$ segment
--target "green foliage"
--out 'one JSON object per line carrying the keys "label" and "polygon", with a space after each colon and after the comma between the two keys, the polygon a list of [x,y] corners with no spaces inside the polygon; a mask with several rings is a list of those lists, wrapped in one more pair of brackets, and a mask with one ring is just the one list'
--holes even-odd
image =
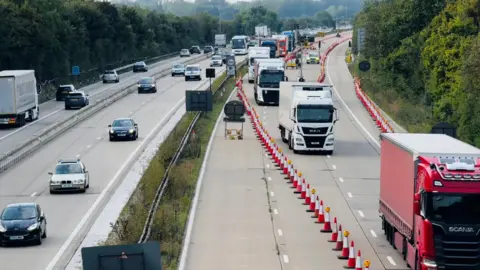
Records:
{"label": "green foliage", "polygon": [[[405,126],[412,131],[428,131],[433,123],[441,121],[449,122],[457,126],[460,138],[470,143],[480,146],[480,112],[478,101],[480,53],[479,31],[480,27],[480,0],[453,1],[431,0],[393,0],[378,2],[374,1],[367,3],[365,9],[356,17],[355,28],[364,27],[366,31],[365,46],[361,56],[370,60],[373,68],[368,74],[357,72],[369,92],[391,113]],[[399,113],[407,108],[410,113]],[[356,39],[353,43],[356,52]]]}

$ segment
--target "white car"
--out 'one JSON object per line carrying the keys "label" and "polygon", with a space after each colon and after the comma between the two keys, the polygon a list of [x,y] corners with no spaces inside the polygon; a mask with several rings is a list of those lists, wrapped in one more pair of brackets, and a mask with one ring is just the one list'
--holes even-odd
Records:
{"label": "white car", "polygon": [[57,162],[54,172],[49,172],[50,178],[49,183],[50,193],[52,194],[56,193],[60,191],[78,191],[85,192],[89,187],[89,173],[84,164],[78,159],[64,159]]}
{"label": "white car", "polygon": [[185,76],[185,65],[183,64],[175,64],[172,68],[171,75],[172,73],[172,76],[180,75]]}
{"label": "white car", "polygon": [[194,65],[188,65],[185,70],[185,81],[189,81],[190,79],[194,79],[201,80],[201,70],[200,65],[196,64],[192,64]]}
{"label": "white car", "polygon": [[223,66],[223,61],[221,56],[219,55],[213,55],[211,59],[211,62],[210,67],[219,66]]}
{"label": "white car", "polygon": [[106,70],[102,76],[103,83],[114,82],[118,83],[119,81],[119,76],[115,70]]}
{"label": "white car", "polygon": [[180,57],[190,57],[191,55],[190,51],[187,49],[182,49],[180,52]]}

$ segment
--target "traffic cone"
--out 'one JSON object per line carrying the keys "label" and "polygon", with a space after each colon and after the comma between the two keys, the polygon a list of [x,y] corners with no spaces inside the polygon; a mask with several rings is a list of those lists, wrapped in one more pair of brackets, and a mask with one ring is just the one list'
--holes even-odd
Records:
{"label": "traffic cone", "polygon": [[331,233],[332,231],[330,219],[330,213],[329,215],[330,209],[331,208],[327,207],[325,209],[325,218],[324,227],[321,231],[321,232],[326,233]]}
{"label": "traffic cone", "polygon": [[336,244],[335,248],[331,249],[334,251],[342,251],[343,245],[343,238],[342,227],[340,224],[338,228],[339,233],[338,233],[336,238],[335,240]]}
{"label": "traffic cone", "polygon": [[276,150],[275,161],[275,165],[276,167],[280,167],[280,161],[282,156],[281,153],[281,147],[280,149],[277,145]]}
{"label": "traffic cone", "polygon": [[347,260],[349,256],[349,246],[348,241],[349,231],[345,230],[343,233],[343,244],[341,254],[337,256],[337,258],[343,260]]}
{"label": "traffic cone", "polygon": [[305,184],[305,180],[303,177],[302,182],[300,182],[298,183],[296,191],[294,191],[294,193],[299,194],[301,193],[303,188]]}
{"label": "traffic cone", "polygon": [[282,157],[280,163],[280,168],[282,172],[284,171],[287,157],[286,156],[282,154]]}
{"label": "traffic cone", "polygon": [[292,168],[292,172],[289,178],[290,182],[293,182],[294,180],[294,178],[297,173],[297,169],[293,169],[293,165]]}
{"label": "traffic cone", "polygon": [[292,186],[293,188],[297,188],[299,179],[301,177],[302,173],[300,172],[299,172],[295,174],[293,184],[292,182]]}
{"label": "traffic cone", "polygon": [[316,200],[315,194],[315,190],[312,190],[310,198],[310,206],[308,212],[314,212],[315,210],[316,201],[315,198]]}
{"label": "traffic cone", "polygon": [[313,218],[317,218],[318,216],[320,205],[320,201],[318,196],[317,194],[316,199],[314,213],[315,214],[311,217]]}
{"label": "traffic cone", "polygon": [[355,270],[362,270],[362,263],[361,252],[359,249],[358,251],[355,263]]}
{"label": "traffic cone", "polygon": [[309,188],[309,184],[307,184],[306,181],[304,185],[302,185],[302,189],[300,199],[305,199],[306,197],[307,189]]}
{"label": "traffic cone", "polygon": [[286,180],[289,180],[293,174],[294,170],[294,167],[291,161],[290,162],[287,172],[287,175],[285,177]]}
{"label": "traffic cone", "polygon": [[288,172],[288,167],[291,161],[286,159],[288,158],[286,156],[285,158],[285,162],[283,170],[283,174],[287,174]]}
{"label": "traffic cone", "polygon": [[[330,242],[336,242],[338,237],[339,231],[339,230],[341,231],[341,227],[339,228],[337,223],[337,219],[335,216],[334,219],[333,223],[331,239],[327,241]],[[341,232],[339,233],[341,234]]]}
{"label": "traffic cone", "polygon": [[321,200],[319,204],[318,218],[316,223],[322,224],[326,221],[325,220],[323,205],[323,200]]}
{"label": "traffic cone", "polygon": [[364,263],[364,267],[366,267],[362,270],[370,270],[370,266],[371,264],[369,260],[365,260]]}
{"label": "traffic cone", "polygon": [[349,254],[347,264],[347,265],[343,267],[346,269],[355,269],[356,263],[355,249],[354,245],[354,241],[351,241],[349,252]]}

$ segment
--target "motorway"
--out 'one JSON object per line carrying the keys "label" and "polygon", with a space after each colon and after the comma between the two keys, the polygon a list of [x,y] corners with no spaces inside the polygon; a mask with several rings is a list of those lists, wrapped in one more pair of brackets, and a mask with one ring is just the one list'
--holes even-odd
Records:
{"label": "motorway", "polygon": [[[45,210],[48,227],[48,237],[41,246],[0,247],[1,270],[52,269],[63,269],[104,204],[95,202],[102,194],[113,194],[122,178],[123,171],[130,166],[135,157],[157,130],[163,119],[185,95],[185,90],[192,90],[202,86],[202,89],[206,87],[205,70],[210,65],[210,60],[204,60],[199,63],[202,69],[203,82],[195,81],[185,82],[183,77],[173,78],[169,76],[157,79],[158,94],[131,94],[111,105],[58,137],[27,158],[0,175],[0,209],[10,203],[35,201]],[[49,171],[52,171],[59,158],[81,158],[90,172],[91,185],[85,194],[66,194],[50,195],[48,191]],[[139,137],[138,141],[122,142],[108,142],[108,126],[114,119],[121,117],[133,117],[139,125]],[[109,87],[117,88],[121,86],[112,84],[103,86],[106,94]],[[138,74],[128,77],[133,81],[147,74]],[[216,74],[220,75],[225,66],[216,68]],[[174,59],[165,65],[169,66],[178,59]],[[121,81],[125,82],[128,75],[123,75]],[[49,105],[55,110],[55,101]],[[148,74],[154,73],[153,68]],[[92,86],[90,93],[95,90]],[[80,226],[83,222],[87,226]],[[237,58],[238,62],[243,58]]]}
{"label": "motorway", "polygon": [[[316,224],[292,190],[260,148],[259,142],[254,139],[251,129],[247,128],[244,141],[224,141],[223,130],[217,131],[201,190],[185,263],[185,269],[303,269],[342,269],[346,262],[336,259],[337,252],[331,252],[332,244],[327,242],[331,234],[320,234],[321,225]],[[316,189],[319,196],[332,210],[332,219],[336,216],[343,228],[348,230],[357,250],[361,250],[363,259],[372,261],[371,269],[408,269],[399,253],[390,246],[385,239],[378,213],[379,179],[379,131],[355,95],[352,78],[345,64],[345,52],[348,42],[337,47],[330,55],[327,61],[327,82],[335,85],[334,102],[339,111],[340,120],[336,125],[335,153],[331,156],[304,154],[295,154],[281,141],[278,126],[278,107],[260,107],[255,104],[252,84],[244,83],[245,92],[271,134],[311,185]],[[303,74],[307,81],[316,81],[320,69],[318,65],[304,65]],[[287,75],[291,81],[298,79],[298,71],[288,70]],[[325,41],[324,48],[336,41],[336,38]]]}
{"label": "motorway", "polygon": [[[76,113],[75,109],[66,111],[64,108],[64,102],[58,102],[54,100],[50,100],[40,105],[40,118],[36,121],[27,124],[22,127],[16,128],[4,128],[0,129],[0,156],[12,150],[18,145],[27,140],[34,137],[54,123],[67,119]],[[100,82],[78,89],[83,91],[90,96],[90,105],[95,104],[97,100],[100,100],[111,95],[120,89],[120,87],[125,87],[136,82],[142,77],[151,76],[167,68],[171,68],[173,63],[180,63],[190,59],[202,57],[204,55],[193,55],[189,58],[185,58],[175,57],[163,60],[153,64],[149,65],[149,72],[134,73],[131,71],[126,73],[120,74],[120,82],[104,84]]]}

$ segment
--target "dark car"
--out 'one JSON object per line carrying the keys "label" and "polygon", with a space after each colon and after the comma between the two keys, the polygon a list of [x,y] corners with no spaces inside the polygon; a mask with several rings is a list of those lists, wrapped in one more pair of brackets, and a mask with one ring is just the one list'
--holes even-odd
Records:
{"label": "dark car", "polygon": [[70,93],[76,91],[74,85],[61,85],[57,88],[56,95],[56,100],[59,101],[64,101],[69,94]]}
{"label": "dark car", "polygon": [[17,203],[8,205],[0,214],[0,245],[5,245],[11,243],[25,243],[25,242],[38,244],[38,245],[42,244],[42,239],[47,238],[47,223],[45,215],[38,204],[34,203]]}
{"label": "dark car", "polygon": [[147,77],[140,79],[138,83],[138,93],[144,93],[148,92],[151,93],[155,93],[157,92],[156,83],[155,79],[152,77]]}
{"label": "dark car", "polygon": [[129,118],[121,118],[114,120],[112,124],[107,126],[110,128],[109,133],[109,140],[112,141],[119,139],[128,140],[136,140],[138,137],[138,126],[134,121],[133,119]]}
{"label": "dark car", "polygon": [[89,105],[89,96],[83,92],[81,91],[77,91],[69,93],[65,100],[65,109],[68,110],[72,108],[82,108],[88,105]]}
{"label": "dark car", "polygon": [[201,51],[199,46],[192,46],[189,51],[190,51],[191,54],[201,54]]}
{"label": "dark car", "polygon": [[213,52],[214,50],[212,46],[205,46],[203,52],[204,54]]}
{"label": "dark car", "polygon": [[142,62],[138,62],[134,63],[133,68],[133,72],[146,72],[148,71],[148,67],[145,62],[141,61]]}

